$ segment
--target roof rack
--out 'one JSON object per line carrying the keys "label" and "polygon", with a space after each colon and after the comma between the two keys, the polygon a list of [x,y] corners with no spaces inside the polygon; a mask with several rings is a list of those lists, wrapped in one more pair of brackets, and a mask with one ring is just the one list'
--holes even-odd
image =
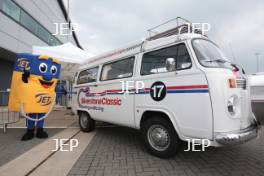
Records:
{"label": "roof rack", "polygon": [[[160,38],[167,37],[172,35],[176,35],[186,33],[190,33],[191,31],[194,33],[198,34],[202,34],[202,31],[197,29],[192,30],[192,23],[189,21],[181,17],[177,17],[163,23],[148,30],[149,36],[146,40],[151,41],[149,40],[154,40]],[[158,32],[158,30],[167,25],[171,24],[172,22],[176,22],[176,27],[171,28],[167,30],[160,32]]]}
{"label": "roof rack", "polygon": [[[192,23],[189,21],[185,19],[180,17],[176,17],[176,18],[170,20],[163,23],[148,30],[147,30],[149,34],[149,37],[141,41],[136,42],[124,47],[116,49],[101,55],[94,57],[90,60],[87,62],[90,63],[95,62],[105,58],[120,54],[129,51],[131,51],[140,47],[141,48],[145,41],[149,41],[154,40],[161,38],[170,36],[175,35],[186,33],[193,33],[202,34],[202,31],[197,29],[192,30]],[[175,22],[176,20],[176,27],[171,27],[168,29],[167,27],[167,30],[160,32],[158,32],[158,28],[164,27],[166,25],[172,23],[170,22]]]}

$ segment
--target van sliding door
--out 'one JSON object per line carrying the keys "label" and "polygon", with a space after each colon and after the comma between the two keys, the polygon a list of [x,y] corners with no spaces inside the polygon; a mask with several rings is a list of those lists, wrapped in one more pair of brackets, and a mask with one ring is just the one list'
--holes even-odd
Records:
{"label": "van sliding door", "polygon": [[[103,65],[100,77],[100,82],[99,82],[95,92],[97,96],[95,98],[96,105],[99,109],[94,115],[95,119],[117,124],[128,126],[134,126],[134,94],[132,93],[134,84],[133,81],[133,73],[135,57],[129,57],[129,58],[123,59],[105,64]],[[129,91],[129,93],[124,91],[123,89],[127,87],[123,85],[129,85],[128,89],[125,91]]]}

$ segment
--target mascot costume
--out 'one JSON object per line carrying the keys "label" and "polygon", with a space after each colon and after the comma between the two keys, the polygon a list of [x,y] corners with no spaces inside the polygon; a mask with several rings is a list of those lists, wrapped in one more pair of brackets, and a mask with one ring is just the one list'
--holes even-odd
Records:
{"label": "mascot costume", "polygon": [[61,65],[58,60],[49,57],[45,55],[40,55],[40,56],[28,54],[17,54],[17,60],[15,64],[12,78],[11,89],[8,107],[10,111],[20,112],[25,118],[26,116],[27,131],[24,135],[21,140],[24,141],[32,139],[34,137],[34,133],[36,130],[36,137],[41,138],[47,138],[48,134],[43,130],[44,120],[52,110],[55,100],[56,95],[55,90],[56,85],[59,78]]}

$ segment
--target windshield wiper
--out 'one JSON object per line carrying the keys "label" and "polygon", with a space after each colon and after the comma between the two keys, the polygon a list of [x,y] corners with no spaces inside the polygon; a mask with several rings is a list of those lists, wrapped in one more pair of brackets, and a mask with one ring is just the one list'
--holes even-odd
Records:
{"label": "windshield wiper", "polygon": [[243,74],[245,74],[245,72],[242,66],[241,66],[237,64],[235,64],[231,62],[228,60],[220,58],[220,59],[209,60],[205,60],[205,62],[214,62],[227,63],[225,62],[230,63],[230,65],[236,69],[236,71],[237,71],[241,70],[238,68],[240,67]]}
{"label": "windshield wiper", "polygon": [[223,59],[219,59],[223,62],[227,62],[230,63],[231,67],[232,65],[236,70],[237,71],[241,70],[238,68],[241,68],[242,73],[245,74],[245,72],[242,66],[239,65],[234,63],[230,62],[228,58],[228,60]]}
{"label": "windshield wiper", "polygon": [[223,63],[227,62],[232,63],[224,59],[214,59],[212,60],[205,60],[205,62],[219,62]]}

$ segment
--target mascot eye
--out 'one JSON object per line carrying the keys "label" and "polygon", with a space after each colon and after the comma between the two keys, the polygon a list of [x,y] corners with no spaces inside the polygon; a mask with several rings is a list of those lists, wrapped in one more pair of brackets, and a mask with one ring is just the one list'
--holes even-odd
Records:
{"label": "mascot eye", "polygon": [[57,67],[53,65],[51,68],[51,72],[54,76],[57,72]]}
{"label": "mascot eye", "polygon": [[47,68],[47,64],[43,63],[42,62],[39,66],[39,70],[42,74],[43,73],[47,72],[48,66]]}

